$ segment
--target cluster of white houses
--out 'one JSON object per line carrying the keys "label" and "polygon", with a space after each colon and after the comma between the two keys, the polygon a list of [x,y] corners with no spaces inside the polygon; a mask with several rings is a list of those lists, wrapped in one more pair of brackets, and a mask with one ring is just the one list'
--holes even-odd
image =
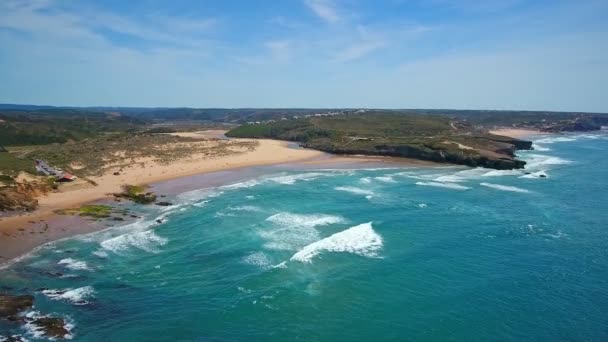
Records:
{"label": "cluster of white houses", "polygon": [[[301,115],[295,115],[290,118],[297,119],[315,117],[323,117],[330,116],[343,115],[357,113],[364,113],[367,111],[364,109],[360,109],[356,110],[352,110],[332,111],[328,112],[311,114]],[[264,121],[255,121],[247,122],[247,124],[260,124],[273,123],[277,120],[266,120]],[[287,120],[289,119],[283,116],[280,120]]]}

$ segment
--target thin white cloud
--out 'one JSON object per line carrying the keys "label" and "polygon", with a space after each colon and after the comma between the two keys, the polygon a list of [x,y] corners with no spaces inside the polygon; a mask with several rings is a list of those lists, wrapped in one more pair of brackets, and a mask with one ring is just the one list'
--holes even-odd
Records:
{"label": "thin white cloud", "polygon": [[332,1],[328,0],[305,0],[304,2],[317,16],[326,21],[330,23],[340,22],[341,18],[336,9],[335,5]]}
{"label": "thin white cloud", "polygon": [[274,40],[276,41],[271,41],[264,43],[265,47],[269,50],[273,59],[280,62],[288,62],[291,57],[291,51],[292,43],[288,40]]}

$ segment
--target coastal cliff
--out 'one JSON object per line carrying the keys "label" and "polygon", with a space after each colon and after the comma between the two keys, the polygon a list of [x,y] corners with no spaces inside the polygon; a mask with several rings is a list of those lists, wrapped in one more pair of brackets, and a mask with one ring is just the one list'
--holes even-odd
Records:
{"label": "coastal cliff", "polygon": [[444,163],[499,169],[515,169],[524,168],[525,162],[515,158],[515,151],[532,149],[532,142],[488,133],[467,123],[437,116],[399,114],[382,112],[328,116],[317,116],[247,124],[229,131],[226,136],[244,138],[271,138],[298,142],[301,146],[335,154],[366,155],[401,157]]}

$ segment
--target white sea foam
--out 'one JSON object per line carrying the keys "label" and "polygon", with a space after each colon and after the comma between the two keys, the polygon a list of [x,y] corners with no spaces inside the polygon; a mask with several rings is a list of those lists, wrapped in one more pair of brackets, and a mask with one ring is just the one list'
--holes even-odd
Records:
{"label": "white sea foam", "polygon": [[[43,315],[37,311],[30,311],[25,313],[24,317],[25,319],[25,324],[22,325],[25,331],[25,335],[35,340],[46,339],[45,330],[41,327],[32,323],[36,320],[41,318],[52,317],[48,315]],[[67,317],[63,317],[64,323],[63,328],[68,332],[61,338],[68,340],[72,340],[73,336],[72,332],[75,326],[71,318]],[[29,342],[29,340],[22,337],[20,340],[25,342]],[[49,338],[50,341],[57,340],[54,338]],[[0,337],[0,341],[5,341]]]}
{"label": "white sea foam", "polygon": [[244,206],[240,206],[228,207],[229,210],[236,211],[258,212],[264,211],[259,207],[250,205],[242,205]]}
{"label": "white sea foam", "polygon": [[74,259],[70,258],[66,258],[59,261],[58,264],[72,270],[90,270],[88,265],[85,261],[81,261]]}
{"label": "white sea foam", "polygon": [[282,226],[311,227],[321,226],[340,223],[342,223],[346,220],[339,216],[320,214],[297,214],[287,212],[283,212],[270,216],[265,220]]}
{"label": "white sea foam", "polygon": [[54,290],[43,290],[42,293],[52,300],[60,300],[68,302],[75,305],[85,305],[90,303],[90,299],[94,297],[95,292],[93,287],[89,286],[74,289]]}
{"label": "white sea foam", "polygon": [[346,252],[368,257],[375,257],[383,245],[382,237],[373,230],[371,221],[348,229],[337,233],[318,241],[312,243],[306,246],[293,255],[289,260],[307,263],[311,263],[313,258],[323,252]]}
{"label": "white sea foam", "polygon": [[378,176],[380,177],[375,177],[376,180],[386,183],[396,183],[396,181],[390,176]]}
{"label": "white sea foam", "polygon": [[91,253],[101,258],[107,258],[108,256],[108,255],[105,251],[101,250],[97,250]]}
{"label": "white sea foam", "polygon": [[543,146],[536,143],[535,142],[532,146],[535,151],[540,151],[542,152],[551,151],[551,149]]}
{"label": "white sea foam", "polygon": [[359,180],[359,182],[362,184],[369,184],[371,183],[371,179],[368,177],[364,177]]}
{"label": "white sea foam", "polygon": [[416,185],[428,186],[445,188],[449,189],[460,190],[466,190],[471,188],[464,186],[457,184],[451,183],[431,182],[416,182]]}
{"label": "white sea foam", "polygon": [[275,250],[296,250],[320,238],[319,233],[315,227],[341,223],[345,221],[342,217],[322,214],[309,214],[307,215],[284,212],[268,217],[266,221],[273,225],[257,233],[266,241],[264,248]]}
{"label": "white sea foam", "polygon": [[182,193],[176,196],[177,199],[181,201],[190,202],[199,201],[203,199],[208,198],[217,197],[223,194],[223,191],[218,191],[214,189],[208,188],[204,188],[202,189],[198,189]]}
{"label": "white sea foam", "polygon": [[421,203],[417,205],[419,206],[418,207],[422,208],[426,208],[427,206],[427,204]]}
{"label": "white sea foam", "polygon": [[540,171],[524,175],[519,177],[520,178],[536,179],[537,178],[547,178],[549,177],[545,170],[542,170]]}
{"label": "white sea foam", "polygon": [[243,260],[244,263],[260,267],[260,268],[267,269],[272,267],[272,263],[268,256],[265,253],[261,252],[254,252],[244,257]]}
{"label": "white sea foam", "polygon": [[516,192],[525,193],[529,193],[529,190],[528,190],[513,186],[509,186],[497,184],[489,183],[480,183],[480,185],[491,188],[504,191]]}
{"label": "white sea foam", "polygon": [[474,168],[472,169],[468,169],[456,172],[451,174],[445,175],[440,176],[433,179],[436,182],[453,182],[451,183],[464,182],[473,179],[479,178],[492,170],[484,168]]}
{"label": "white sea foam", "polygon": [[258,180],[252,179],[254,180],[250,180],[222,186],[220,187],[221,189],[232,190],[237,189],[248,188],[256,186],[262,183]]}
{"label": "white sea foam", "polygon": [[375,195],[373,191],[351,186],[343,186],[341,187],[335,187],[334,190],[347,192],[358,195],[371,196]]}
{"label": "white sea foam", "polygon": [[531,170],[535,171],[540,169],[544,169],[550,165],[563,165],[572,163],[571,161],[567,160],[557,157],[538,154],[526,154],[524,158],[522,158],[526,161],[525,170]]}
{"label": "white sea foam", "polygon": [[552,143],[561,142],[568,142],[575,141],[577,140],[573,137],[546,137],[548,138],[543,138],[535,141],[535,143],[554,144]]}
{"label": "white sea foam", "polygon": [[121,235],[105,240],[100,243],[101,247],[107,250],[118,254],[118,253],[126,251],[133,247],[152,253],[158,253],[158,247],[164,245],[168,242],[168,239],[156,235],[153,230],[147,230],[145,231],[139,231]]}
{"label": "white sea foam", "polygon": [[493,170],[481,175],[484,177],[492,177],[511,176],[515,176],[520,175],[523,173],[519,170]]}
{"label": "white sea foam", "polygon": [[281,184],[289,185],[294,184],[298,181],[310,181],[324,176],[333,175],[329,173],[308,172],[310,173],[295,174],[293,175],[285,175],[273,177],[266,179],[268,181]]}

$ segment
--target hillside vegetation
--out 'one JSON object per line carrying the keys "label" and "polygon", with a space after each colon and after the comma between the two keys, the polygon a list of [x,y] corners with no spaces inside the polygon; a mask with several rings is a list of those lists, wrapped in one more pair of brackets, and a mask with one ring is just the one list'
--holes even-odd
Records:
{"label": "hillside vegetation", "polygon": [[478,130],[467,122],[455,120],[443,116],[423,115],[379,111],[357,114],[322,116],[243,125],[228,132],[227,136],[247,138],[269,138],[301,142],[302,146],[339,154],[352,154],[381,155],[414,158],[418,159],[500,169],[522,168],[525,163],[514,158],[514,151],[518,149],[528,149],[532,146],[530,142],[490,134],[483,130]]}

